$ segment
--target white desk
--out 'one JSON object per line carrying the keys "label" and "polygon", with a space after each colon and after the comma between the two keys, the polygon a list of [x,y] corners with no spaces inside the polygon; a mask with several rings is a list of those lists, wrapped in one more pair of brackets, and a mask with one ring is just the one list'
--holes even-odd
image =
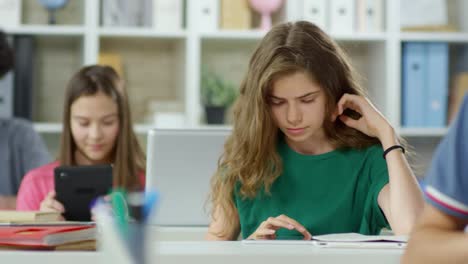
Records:
{"label": "white desk", "polygon": [[[299,263],[311,263],[315,264],[326,263],[339,263],[356,264],[377,263],[381,264],[392,263],[399,263],[402,250],[394,249],[389,250],[369,249],[334,249],[318,248],[307,245],[245,245],[238,241],[234,242],[216,242],[194,241],[182,242],[161,242],[155,249],[154,255],[155,259],[149,263],[167,264],[178,263],[210,264],[213,263],[233,264],[258,263],[278,264]],[[0,257],[1,263],[27,264],[33,263],[64,264],[82,264],[105,263],[100,252],[45,252],[23,251],[0,251]]]}

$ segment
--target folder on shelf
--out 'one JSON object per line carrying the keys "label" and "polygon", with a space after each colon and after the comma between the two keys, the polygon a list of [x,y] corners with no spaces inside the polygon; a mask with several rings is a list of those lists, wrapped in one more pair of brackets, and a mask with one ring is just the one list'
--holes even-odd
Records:
{"label": "folder on shelf", "polygon": [[413,43],[403,43],[402,74],[402,123],[404,127],[423,127],[425,124],[425,113],[424,115],[426,98],[425,87],[425,81],[427,69],[426,58],[425,44],[413,42]]}
{"label": "folder on shelf", "polygon": [[354,9],[355,5],[353,0],[331,0],[330,3],[331,4],[330,9],[330,29],[331,33],[346,34],[354,32],[354,16],[355,18]]}
{"label": "folder on shelf", "polygon": [[427,43],[427,77],[426,82],[427,96],[425,104],[425,114],[426,116],[425,125],[432,127],[444,127],[446,124],[447,109],[448,93],[449,47],[447,43]]}
{"label": "folder on shelf", "polygon": [[2,28],[9,27],[14,27],[20,25],[21,21],[21,14],[22,4],[21,6],[22,1],[20,0],[0,0],[0,24]]}
{"label": "folder on shelf", "polygon": [[303,16],[302,16],[304,20],[311,22],[315,24],[321,28],[321,29],[326,31],[328,28],[327,18],[328,10],[327,6],[328,4],[328,0],[302,0],[304,1],[302,10]]}
{"label": "folder on shelf", "polygon": [[31,35],[14,35],[14,45],[13,43],[15,60],[14,69],[14,80],[13,103],[13,116],[17,117],[21,117],[29,120],[33,120],[33,105],[34,91],[37,84],[34,76],[37,56],[36,51],[37,46],[36,39],[38,37]]}
{"label": "folder on shelf", "polygon": [[183,0],[153,0],[153,27],[160,31],[177,31],[182,29],[183,18],[182,14],[183,14]]}
{"label": "folder on shelf", "polygon": [[107,26],[135,27],[142,26],[147,27],[151,26],[150,21],[151,19],[149,18],[150,12],[147,12],[148,6],[153,3],[147,2],[151,0],[136,0],[132,1],[120,0],[102,0],[102,11],[101,9],[102,25]]}
{"label": "folder on shelf", "polygon": [[411,1],[404,1],[404,4],[400,4],[400,26],[402,30],[418,30],[441,28],[447,27],[449,23],[448,19],[448,15],[447,0],[413,0]]}
{"label": "folder on shelf", "polygon": [[252,18],[251,10],[249,6],[248,0],[234,0],[236,1],[228,0],[221,0],[221,29],[238,30],[247,30],[251,28]]}
{"label": "folder on shelf", "polygon": [[219,0],[197,0],[196,8],[196,17],[195,21],[199,30],[203,32],[214,32],[218,30],[219,16]]}
{"label": "folder on shelf", "polygon": [[380,32],[384,31],[384,5],[383,0],[356,0],[356,17],[357,15],[356,23],[357,23],[356,27],[357,31],[364,32]]}

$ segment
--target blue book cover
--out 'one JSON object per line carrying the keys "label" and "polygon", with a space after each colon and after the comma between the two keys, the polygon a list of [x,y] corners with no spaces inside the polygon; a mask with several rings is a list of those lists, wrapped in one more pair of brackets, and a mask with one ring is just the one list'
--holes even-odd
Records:
{"label": "blue book cover", "polygon": [[402,123],[403,127],[423,127],[425,124],[425,101],[426,103],[425,82],[427,69],[426,56],[426,46],[424,43],[411,42],[403,44],[403,55],[402,62],[403,66],[402,75]]}
{"label": "blue book cover", "polygon": [[425,106],[426,119],[425,124],[430,127],[443,127],[446,125],[448,94],[448,82],[449,60],[449,47],[447,43],[428,43],[427,48],[427,98]]}

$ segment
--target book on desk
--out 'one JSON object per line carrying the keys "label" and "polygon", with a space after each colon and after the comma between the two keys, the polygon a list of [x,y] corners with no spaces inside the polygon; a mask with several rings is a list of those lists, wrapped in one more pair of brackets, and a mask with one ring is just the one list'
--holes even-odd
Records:
{"label": "book on desk", "polygon": [[0,223],[23,223],[32,222],[30,223],[57,221],[61,218],[61,212],[54,212],[32,211],[24,211],[4,210],[0,210]]}
{"label": "book on desk", "polygon": [[308,245],[329,248],[354,248],[373,249],[371,248],[380,249],[402,249],[406,248],[408,237],[406,236],[380,235],[364,235],[356,233],[341,233],[339,234],[331,234],[315,236],[310,240],[303,240],[283,238],[272,240],[254,240],[250,239],[242,240],[243,244],[250,245],[260,244],[283,245],[291,244],[298,245]]}
{"label": "book on desk", "polygon": [[72,249],[91,250],[95,249],[96,232],[96,228],[94,224],[68,224],[64,221],[63,224],[46,224],[42,223],[38,225],[30,224],[25,224],[6,226],[0,226],[0,248],[7,249]]}

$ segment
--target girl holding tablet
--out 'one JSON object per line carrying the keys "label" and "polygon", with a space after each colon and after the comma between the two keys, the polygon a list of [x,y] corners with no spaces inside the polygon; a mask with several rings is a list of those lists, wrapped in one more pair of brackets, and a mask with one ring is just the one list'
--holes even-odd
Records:
{"label": "girl holding tablet", "polygon": [[82,68],[71,78],[66,91],[64,106],[63,125],[59,158],[54,162],[30,171],[23,179],[18,193],[17,210],[65,211],[63,205],[55,199],[54,184],[54,169],[59,166],[66,165],[70,166],[85,165],[113,164],[113,186],[132,190],[143,190],[144,184],[145,156],[137,140],[132,124],[128,98],[123,81],[111,67],[95,65]]}

